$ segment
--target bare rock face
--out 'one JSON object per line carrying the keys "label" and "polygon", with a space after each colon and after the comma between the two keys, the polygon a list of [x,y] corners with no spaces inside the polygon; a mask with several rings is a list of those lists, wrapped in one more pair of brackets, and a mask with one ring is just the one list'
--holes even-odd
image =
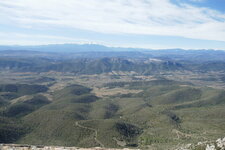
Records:
{"label": "bare rock face", "polygon": [[[107,148],[96,147],[92,148],[87,148],[69,147],[51,146],[38,146],[28,145],[10,144],[0,144],[0,150],[132,150],[128,148],[121,149]],[[197,149],[206,150],[225,150],[225,137],[223,138],[218,139],[215,141],[209,141],[199,142],[196,144],[189,144],[182,146],[178,148],[174,148],[174,150],[199,150]],[[131,149],[134,150],[140,150],[138,149]]]}
{"label": "bare rock face", "polygon": [[223,150],[225,149],[225,136],[223,139],[219,139],[216,141],[217,147],[222,149]]}
{"label": "bare rock face", "polygon": [[206,150],[216,150],[216,149],[215,145],[211,144],[213,145],[208,145],[207,143]]}
{"label": "bare rock face", "polygon": [[[68,147],[52,146],[38,146],[26,145],[10,144],[0,144],[0,150],[131,150],[129,149],[125,148],[123,149],[104,148],[96,147],[92,148],[84,148],[72,147]],[[132,150],[134,150],[133,148]]]}
{"label": "bare rock face", "polygon": [[225,150],[225,137],[223,138],[217,139],[216,141],[212,141],[198,142],[196,145],[190,144],[177,148],[176,150],[194,150],[199,149],[204,150],[202,149],[207,150]]}

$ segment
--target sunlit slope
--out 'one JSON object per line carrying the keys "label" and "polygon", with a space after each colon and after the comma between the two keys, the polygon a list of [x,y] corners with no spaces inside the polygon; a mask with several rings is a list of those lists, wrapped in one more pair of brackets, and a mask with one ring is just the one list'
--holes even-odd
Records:
{"label": "sunlit slope", "polygon": [[[1,115],[1,132],[8,136],[0,136],[3,143],[11,142],[24,143],[42,145],[59,145],[89,147],[101,146],[110,147],[144,147],[147,145],[151,145],[155,147],[161,146],[170,147],[179,143],[188,143],[223,136],[225,117],[225,112],[224,108],[225,104],[225,100],[224,91],[210,88],[201,88],[193,86],[189,84],[162,79],[145,82],[138,81],[132,82],[124,82],[110,83],[103,86],[110,88],[138,89],[143,92],[136,93],[112,95],[101,97],[97,97],[90,88],[79,85],[71,85],[53,93],[53,101],[48,101],[48,99],[37,94],[34,98],[29,99],[11,104],[6,104],[6,108],[1,110],[4,115]],[[28,105],[33,108],[32,111],[20,114],[5,115],[11,109],[18,105]],[[4,128],[10,125],[10,132]],[[18,136],[13,135],[15,130]]]}

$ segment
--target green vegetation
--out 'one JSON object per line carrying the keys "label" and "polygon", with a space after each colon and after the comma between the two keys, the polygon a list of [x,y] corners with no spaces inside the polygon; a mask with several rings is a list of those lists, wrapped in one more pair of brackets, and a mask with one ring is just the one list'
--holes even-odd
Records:
{"label": "green vegetation", "polygon": [[120,134],[127,138],[131,138],[132,139],[134,137],[139,136],[137,135],[141,134],[141,129],[140,129],[137,127],[133,125],[126,123],[122,122],[118,122],[117,124],[116,122],[116,128],[119,132]]}
{"label": "green vegetation", "polygon": [[[94,56],[90,58],[81,57],[84,55],[90,57],[90,53],[73,54],[65,58],[61,58],[61,55],[47,53],[41,57],[34,58],[14,57],[4,58],[0,56],[0,68],[1,72],[0,85],[0,143],[18,143],[40,145],[54,145],[88,147],[95,147],[99,146],[112,147],[137,147],[143,149],[168,149],[180,144],[195,143],[199,141],[211,140],[219,138],[224,136],[225,109],[224,70],[224,63],[218,61],[209,62],[205,61],[204,55],[199,55],[194,58],[184,52],[181,57],[170,55],[163,55],[159,52],[154,53],[154,57],[147,52],[134,58],[126,53],[121,57],[104,57]],[[196,149],[201,149],[201,147],[196,147]]]}
{"label": "green vegetation", "polygon": [[0,117],[0,139],[1,143],[11,143],[15,142],[28,132],[29,130],[22,122],[14,119],[4,118],[6,117]]}
{"label": "green vegetation", "polygon": [[[26,93],[32,94],[32,98],[16,101],[11,96],[5,96],[1,97],[1,101],[6,104],[1,109],[1,118],[6,122],[2,121],[0,128],[1,134],[1,142],[9,142],[24,143],[42,145],[58,145],[88,147],[101,146],[102,143],[107,147],[120,147],[124,145],[127,147],[139,147],[143,148],[148,145],[154,146],[167,144],[170,147],[179,143],[196,142],[205,138],[216,138],[221,137],[224,129],[223,125],[225,112],[223,109],[225,101],[224,91],[210,88],[202,88],[180,82],[160,78],[160,79],[145,82],[141,81],[123,82],[119,82],[103,84],[102,87],[132,89],[143,89],[140,93],[116,96],[104,97],[99,98],[92,92],[91,88],[76,84],[70,85],[58,90],[53,93],[53,100],[50,102],[45,96],[38,94],[39,90],[36,85],[30,89],[37,89],[35,93],[29,91],[27,87],[23,85],[18,85],[2,86],[1,91],[23,95]],[[11,126],[11,128],[5,128]]]}
{"label": "green vegetation", "polygon": [[10,94],[8,95],[11,100],[11,97],[16,98],[16,94],[18,96],[29,95],[38,93],[43,92],[45,92],[49,89],[45,86],[41,85],[37,85],[21,84],[3,84],[5,85],[0,85],[0,92],[9,92]]}
{"label": "green vegetation", "polygon": [[50,103],[46,97],[39,95],[34,96],[32,99],[27,100],[23,102],[18,102],[14,104],[10,105],[7,107],[6,108],[3,113],[4,113],[5,116],[10,117],[19,117],[24,116],[30,113],[44,105],[48,104]]}

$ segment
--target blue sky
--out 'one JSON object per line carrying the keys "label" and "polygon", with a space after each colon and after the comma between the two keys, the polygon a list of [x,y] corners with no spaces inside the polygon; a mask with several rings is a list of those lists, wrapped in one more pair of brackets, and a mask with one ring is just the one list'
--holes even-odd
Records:
{"label": "blue sky", "polygon": [[110,46],[133,47],[161,49],[170,48],[199,49],[225,49],[225,0],[63,0],[0,0],[0,45],[33,45],[50,44],[73,43],[90,43],[101,44]]}

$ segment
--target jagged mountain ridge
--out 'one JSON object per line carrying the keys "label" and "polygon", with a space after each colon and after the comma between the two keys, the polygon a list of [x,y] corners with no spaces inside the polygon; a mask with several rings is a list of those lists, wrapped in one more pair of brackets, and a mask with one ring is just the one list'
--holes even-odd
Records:
{"label": "jagged mountain ridge", "polygon": [[5,70],[21,71],[22,72],[26,71],[29,72],[46,72],[50,71],[65,72],[70,72],[78,74],[95,74],[106,73],[114,71],[129,71],[127,72],[133,71],[142,74],[148,74],[154,72],[164,71],[181,70],[185,68],[180,64],[172,61],[153,60],[153,61],[149,60],[138,60],[118,58],[108,58],[90,59],[81,58],[83,59],[64,60],[55,62],[54,60],[49,59],[41,59],[41,58],[34,60],[36,59],[12,59],[14,58],[8,59],[4,58],[0,59],[0,69]]}

